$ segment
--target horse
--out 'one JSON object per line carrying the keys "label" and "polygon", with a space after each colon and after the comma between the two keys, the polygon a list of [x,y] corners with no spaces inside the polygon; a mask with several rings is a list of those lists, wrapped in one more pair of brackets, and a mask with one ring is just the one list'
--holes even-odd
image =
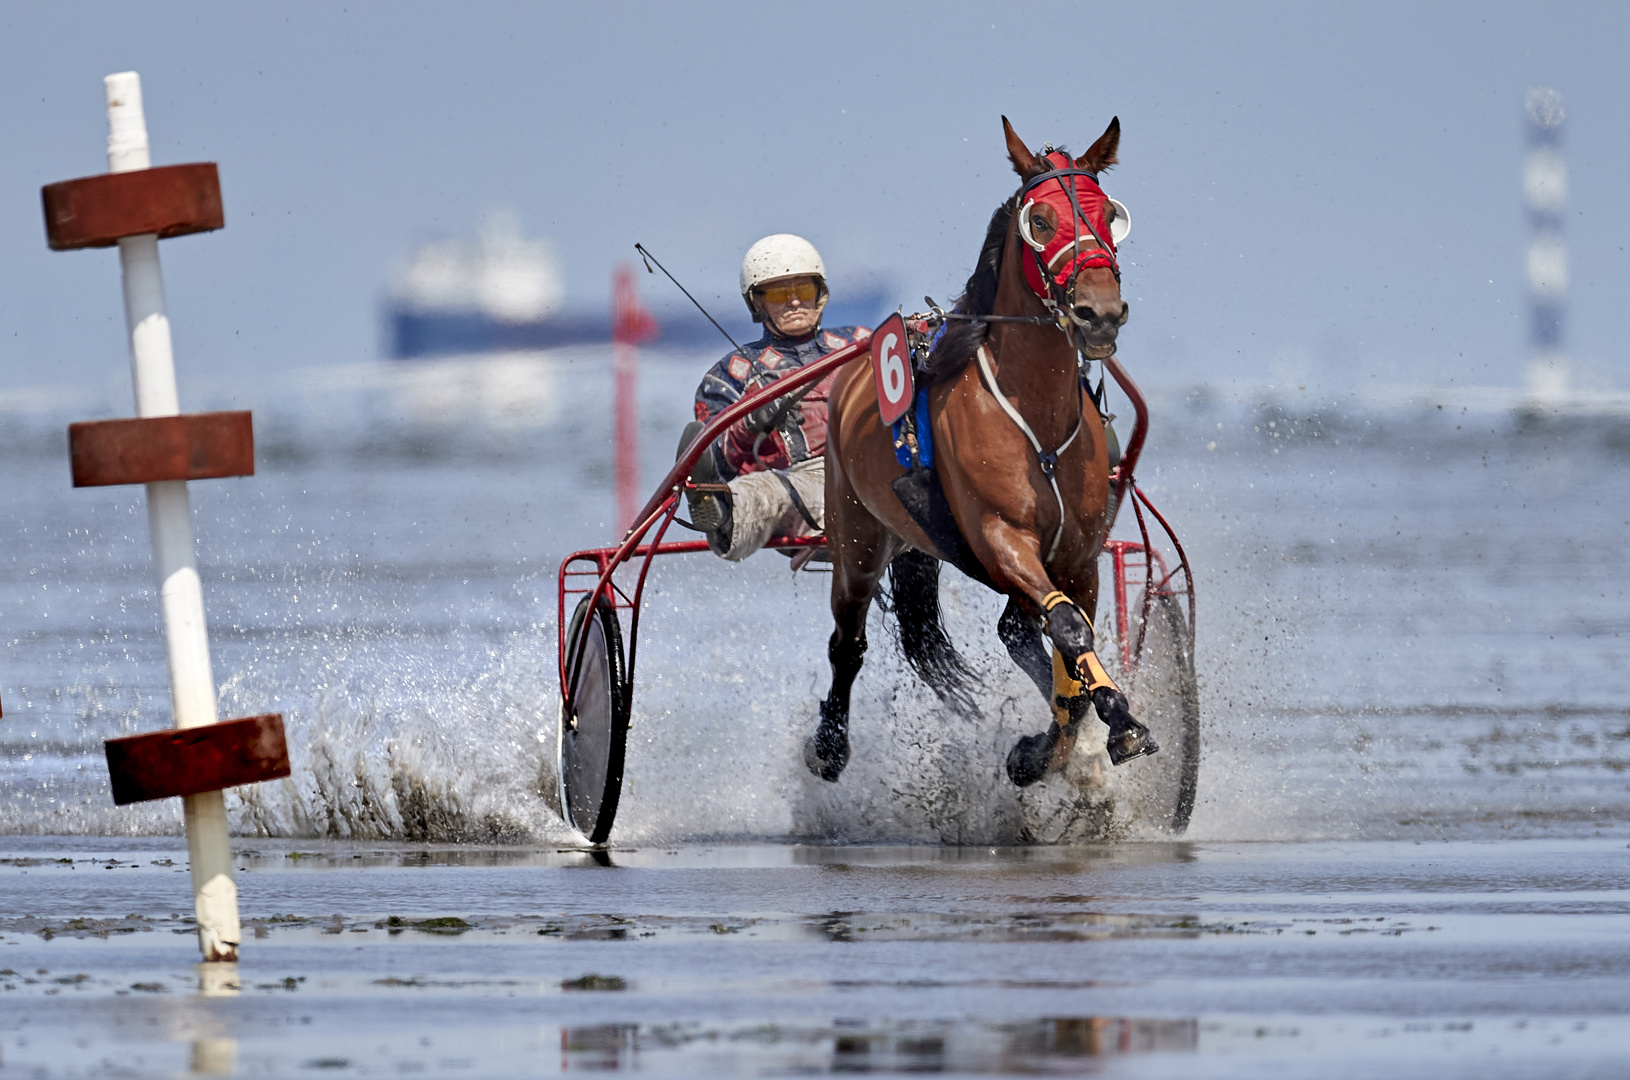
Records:
{"label": "horse", "polygon": [[1084,390],[1078,351],[1090,360],[1111,357],[1128,314],[1110,225],[1118,211],[1098,185],[1098,176],[1116,163],[1121,128],[1117,116],[1087,151],[1075,159],[1049,145],[1039,154],[1030,150],[1003,116],[1007,153],[1022,186],[994,212],[975,268],[924,365],[937,480],[960,537],[956,550],[939,534],[939,545],[908,511],[894,485],[903,474],[865,358],[844,366],[831,390],[825,477],[826,540],[832,562],[829,694],[819,704],[819,725],[802,747],[806,767],[823,780],[836,782],[849,759],[848,721],[851,689],[864,661],[867,612],[887,570],[901,648],[912,668],[944,699],[971,709],[971,672],[944,631],[938,599],[940,562],[949,561],[1009,598],[997,631],[1014,662],[1034,681],[1054,713],[1046,731],[1019,739],[1006,758],[1006,772],[1016,786],[1030,785],[1066,762],[1089,706],[1108,727],[1107,749],[1116,766],[1159,748],[1096,656],[1092,618],[1098,598],[1098,559],[1113,519],[1105,431],[1098,409]]}

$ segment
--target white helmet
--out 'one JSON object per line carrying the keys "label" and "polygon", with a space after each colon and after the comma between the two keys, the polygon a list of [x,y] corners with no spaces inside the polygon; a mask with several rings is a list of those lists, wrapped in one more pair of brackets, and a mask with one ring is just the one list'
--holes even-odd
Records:
{"label": "white helmet", "polygon": [[763,317],[752,297],[753,290],[766,282],[785,277],[811,275],[819,279],[823,294],[826,290],[824,262],[815,247],[804,238],[791,234],[775,234],[760,239],[749,248],[744,257],[740,274],[740,292],[756,323]]}

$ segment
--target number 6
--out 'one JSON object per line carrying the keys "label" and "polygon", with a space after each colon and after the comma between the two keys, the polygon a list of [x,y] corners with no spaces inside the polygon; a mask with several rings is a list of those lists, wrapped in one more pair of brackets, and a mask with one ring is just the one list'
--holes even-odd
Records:
{"label": "number 6", "polygon": [[886,398],[892,404],[900,402],[905,389],[906,375],[898,337],[891,332],[884,339],[881,350],[883,385]]}
{"label": "number 6", "polygon": [[915,393],[913,374],[908,364],[907,344],[908,340],[903,318],[898,312],[888,317],[873,333],[871,345],[871,361],[880,414],[884,423],[892,425],[911,408]]}

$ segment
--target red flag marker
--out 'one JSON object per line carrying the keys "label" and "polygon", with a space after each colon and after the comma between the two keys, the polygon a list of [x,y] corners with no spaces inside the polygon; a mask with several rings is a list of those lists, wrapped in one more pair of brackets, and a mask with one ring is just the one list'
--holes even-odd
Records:
{"label": "red flag marker", "polygon": [[618,528],[623,532],[633,525],[639,497],[638,403],[637,398],[638,344],[657,337],[660,327],[640,300],[633,266],[620,262],[614,270],[613,291],[613,356],[615,428],[615,467]]}

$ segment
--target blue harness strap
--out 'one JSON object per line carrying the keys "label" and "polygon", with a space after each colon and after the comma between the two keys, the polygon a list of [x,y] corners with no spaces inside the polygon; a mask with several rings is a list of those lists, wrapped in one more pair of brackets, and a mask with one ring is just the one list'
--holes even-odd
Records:
{"label": "blue harness strap", "polygon": [[[930,469],[934,468],[934,453],[932,431],[929,419],[928,395],[925,387],[919,386],[915,392],[913,409],[892,425],[892,431],[897,459],[902,467],[908,469],[918,467]],[[913,437],[906,437],[902,431],[908,415],[914,422]]]}

